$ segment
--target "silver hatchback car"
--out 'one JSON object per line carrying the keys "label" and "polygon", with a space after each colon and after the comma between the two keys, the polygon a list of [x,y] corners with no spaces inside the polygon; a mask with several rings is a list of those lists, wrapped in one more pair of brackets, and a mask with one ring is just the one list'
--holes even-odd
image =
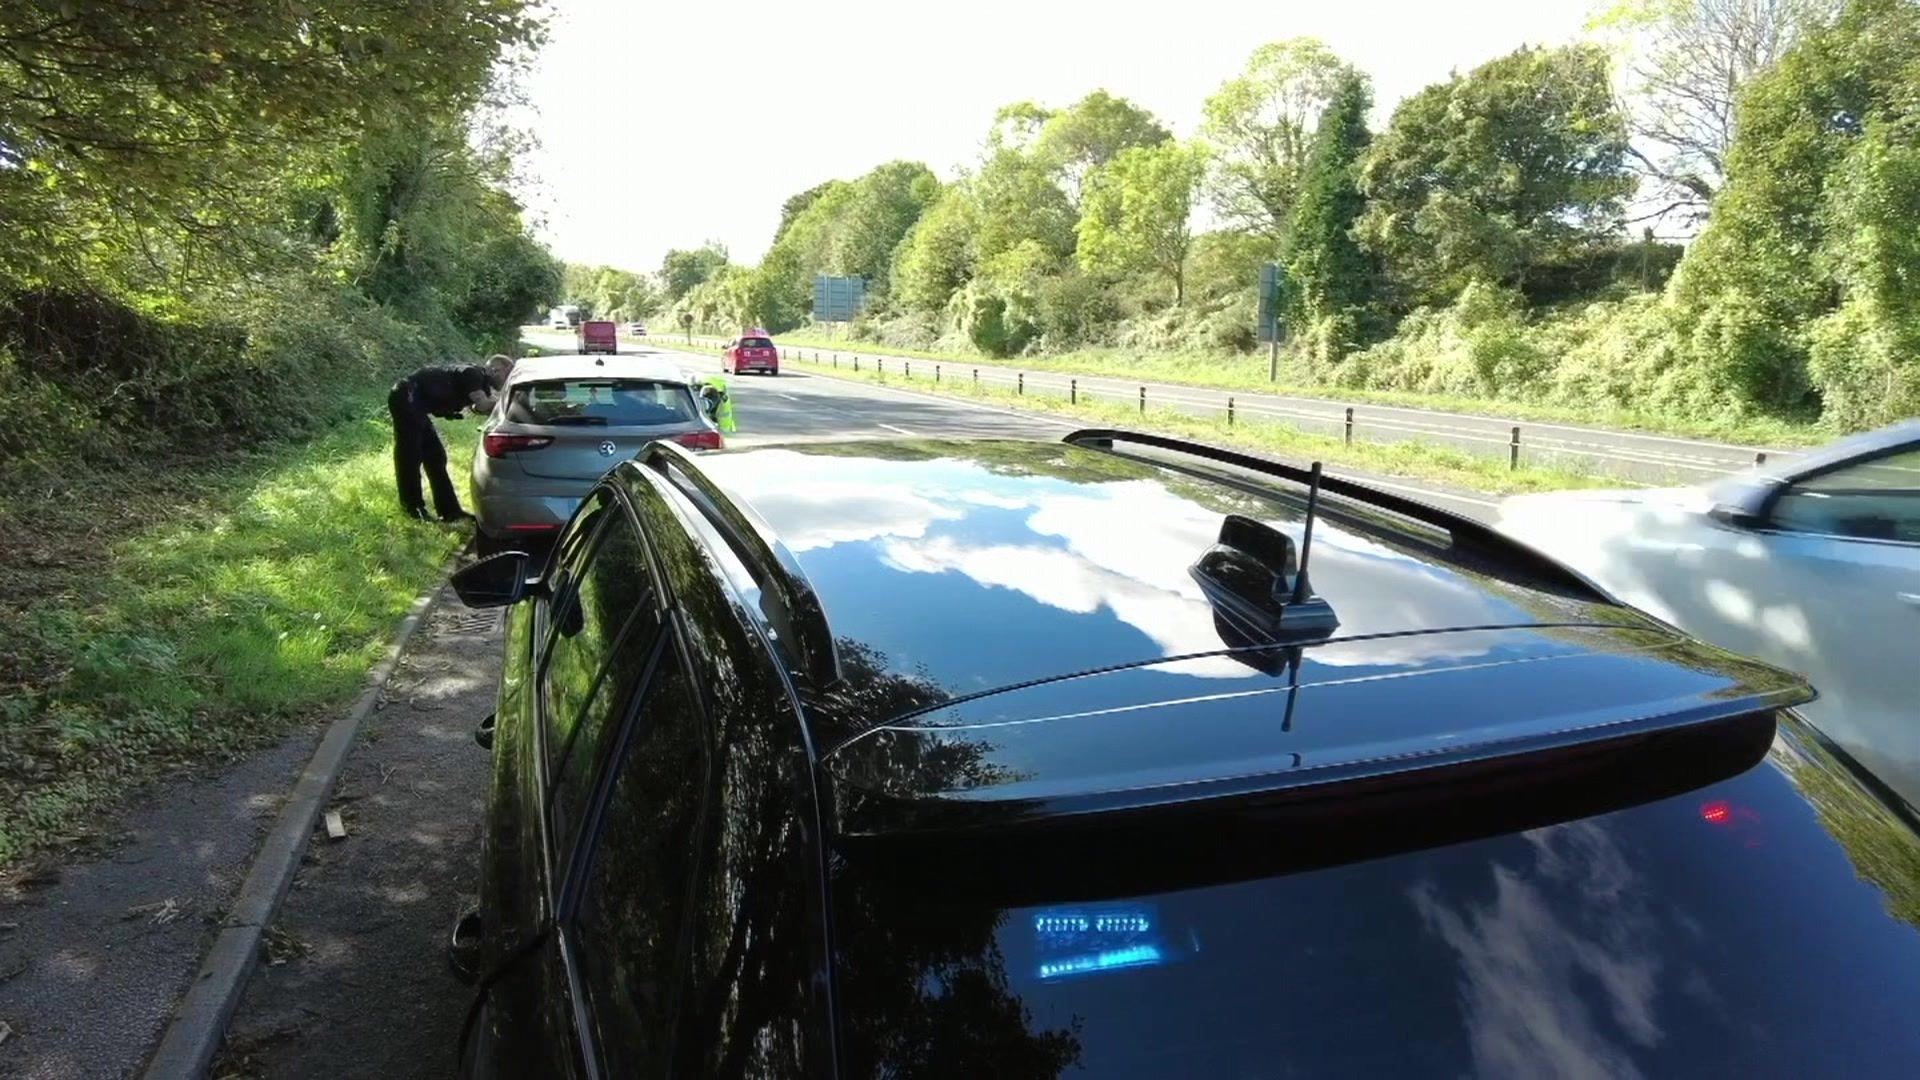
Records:
{"label": "silver hatchback car", "polygon": [[472,465],[472,492],[478,525],[477,545],[482,554],[518,546],[543,546],[570,517],[582,497],[613,465],[636,454],[647,442],[666,437],[692,449],[720,449],[723,436],[709,417],[698,388],[676,364],[656,356],[614,355],[533,357],[517,363],[486,422]]}

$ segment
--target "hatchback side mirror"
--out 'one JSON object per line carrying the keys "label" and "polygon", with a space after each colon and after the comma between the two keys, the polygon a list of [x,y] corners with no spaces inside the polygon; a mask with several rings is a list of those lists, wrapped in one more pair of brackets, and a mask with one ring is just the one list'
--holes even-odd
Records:
{"label": "hatchback side mirror", "polygon": [[525,552],[509,551],[483,558],[455,572],[451,577],[451,583],[463,603],[472,608],[485,608],[509,606],[525,598],[530,592],[527,576],[530,559]]}

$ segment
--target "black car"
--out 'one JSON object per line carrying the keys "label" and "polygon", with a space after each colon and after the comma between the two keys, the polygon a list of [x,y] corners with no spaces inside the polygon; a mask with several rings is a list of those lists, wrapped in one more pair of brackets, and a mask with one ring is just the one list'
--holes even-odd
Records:
{"label": "black car", "polygon": [[1915,1075],[1920,1058],[1920,846],[1911,822],[1790,711],[1811,693],[1797,678],[1691,640],[1482,525],[1348,480],[1163,437],[1093,430],[1063,441],[864,441],[691,455],[657,443],[596,487],[542,569],[511,553],[472,565],[455,582],[470,603],[511,605],[497,722],[481,903],[455,939],[481,986],[461,1049],[470,1073],[515,1076],[808,1076]]}

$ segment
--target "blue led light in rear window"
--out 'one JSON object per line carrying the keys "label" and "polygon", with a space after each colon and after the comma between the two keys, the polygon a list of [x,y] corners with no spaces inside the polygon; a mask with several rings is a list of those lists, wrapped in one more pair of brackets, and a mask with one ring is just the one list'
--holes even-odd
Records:
{"label": "blue led light in rear window", "polygon": [[1034,927],[1037,933],[1045,935],[1072,934],[1109,934],[1142,933],[1152,929],[1152,920],[1148,915],[1137,913],[1110,913],[1049,912],[1034,916]]}
{"label": "blue led light in rear window", "polygon": [[1086,955],[1066,957],[1040,963],[1038,973],[1040,979],[1050,979],[1070,975],[1109,971],[1155,965],[1162,962],[1163,956],[1158,947],[1151,945],[1137,945]]}
{"label": "blue led light in rear window", "polygon": [[1035,970],[1041,980],[1151,966],[1173,960],[1180,949],[1170,950],[1154,906],[1137,904],[1105,904],[1041,909],[1030,913]]}

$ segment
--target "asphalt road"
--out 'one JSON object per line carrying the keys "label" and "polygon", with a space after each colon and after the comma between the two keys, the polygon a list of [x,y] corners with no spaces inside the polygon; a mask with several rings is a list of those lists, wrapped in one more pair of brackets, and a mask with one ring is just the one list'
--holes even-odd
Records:
{"label": "asphalt road", "polygon": [[[751,375],[728,378],[741,431],[727,439],[730,446],[822,439],[928,437],[1056,439],[1082,425],[1051,414],[1029,413],[943,395],[789,370],[777,377]],[[1489,518],[1496,501],[1486,495],[1405,478],[1382,476],[1341,466],[1331,470],[1483,520]],[[721,367],[713,352],[686,350],[660,338],[642,344],[622,341],[621,353],[666,355],[696,373],[719,373]],[[551,348],[570,346],[572,339],[561,334],[529,333],[529,342]]]}
{"label": "asphalt road", "polygon": [[[1291,395],[1219,390],[1169,383],[1145,382],[1150,403],[1208,417],[1223,414],[1231,396],[1238,414],[1291,424],[1316,434],[1337,435],[1344,431],[1347,407],[1354,410],[1355,438],[1381,442],[1419,440],[1505,461],[1514,426],[1521,429],[1521,459],[1527,463],[1562,466],[1643,483],[1666,485],[1708,481],[1747,469],[1762,452],[1770,459],[1792,457],[1789,451],[1594,427]],[[1140,380],[1033,370],[968,361],[943,363],[948,373],[977,370],[982,381],[1010,388],[1022,374],[1028,391],[1067,396],[1070,381],[1077,381],[1080,391],[1112,400],[1132,400],[1143,384]],[[888,370],[929,375],[934,361],[862,351],[856,353],[866,365],[882,360]],[[855,351],[790,347],[806,356],[852,363]],[[1249,358],[1246,363],[1264,372],[1265,358]],[[718,339],[694,338],[702,347],[718,344]],[[570,334],[541,340],[572,342]]]}

